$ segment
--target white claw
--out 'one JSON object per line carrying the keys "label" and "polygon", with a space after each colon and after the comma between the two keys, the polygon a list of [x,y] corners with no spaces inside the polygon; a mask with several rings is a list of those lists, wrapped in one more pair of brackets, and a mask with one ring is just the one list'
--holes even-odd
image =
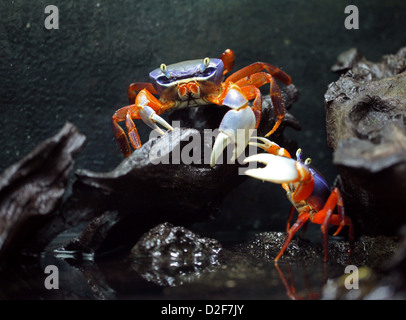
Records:
{"label": "white claw", "polygon": [[219,158],[222,154],[227,145],[231,142],[231,140],[229,136],[222,132],[220,132],[217,137],[213,146],[213,147],[211,155],[210,166],[213,167],[216,163]]}
{"label": "white claw", "polygon": [[249,157],[244,160],[245,163],[252,162],[259,162],[267,165],[263,168],[249,169],[245,170],[245,174],[254,178],[265,181],[268,181],[279,184],[293,182],[299,178],[299,174],[296,165],[296,161],[292,159],[284,157],[274,155],[266,153],[261,153]]}
{"label": "white claw", "polygon": [[156,113],[152,108],[148,106],[143,106],[145,107],[140,108],[139,114],[144,123],[157,132],[161,135],[165,134],[164,133],[161,128],[158,127],[156,123],[160,124],[161,125],[169,130],[173,131],[173,127],[163,119],[163,118],[156,114]]}
{"label": "white claw", "polygon": [[248,144],[252,131],[255,127],[255,116],[250,106],[246,106],[237,110],[232,109],[227,112],[223,118],[219,128],[220,132],[215,141],[212,152],[210,166],[214,166],[228,144],[233,143],[234,145],[234,153],[231,162],[233,163],[244,151]]}
{"label": "white claw", "polygon": [[171,131],[173,131],[173,127],[166,121],[163,118],[156,114],[154,114],[150,117],[153,122],[158,123],[164,127]]}

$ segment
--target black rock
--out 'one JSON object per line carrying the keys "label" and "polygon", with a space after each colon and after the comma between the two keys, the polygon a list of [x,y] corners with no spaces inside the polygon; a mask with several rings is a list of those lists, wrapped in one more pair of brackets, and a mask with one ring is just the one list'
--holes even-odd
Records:
{"label": "black rock", "polygon": [[222,249],[221,244],[216,240],[199,236],[186,228],[178,226],[174,226],[168,223],[164,223],[155,227],[142,236],[137,243],[132,249],[129,258],[132,262],[133,267],[143,278],[161,285],[179,285],[179,281],[183,280],[195,272],[202,272],[205,268],[219,263],[218,256]]}
{"label": "black rock", "polygon": [[330,147],[334,149],[334,164],[338,166],[340,174],[339,185],[343,194],[346,211],[354,221],[356,230],[359,234],[377,235],[396,235],[400,226],[406,223],[406,215],[401,214],[404,210],[403,199],[398,196],[406,193],[406,72],[404,72],[406,63],[406,48],[402,48],[397,54],[384,56],[381,62],[377,63],[369,62],[357,52],[353,50],[347,52],[340,58],[345,61],[340,63],[333,69],[345,72],[336,82],[330,84],[325,96],[326,122],[328,143]]}

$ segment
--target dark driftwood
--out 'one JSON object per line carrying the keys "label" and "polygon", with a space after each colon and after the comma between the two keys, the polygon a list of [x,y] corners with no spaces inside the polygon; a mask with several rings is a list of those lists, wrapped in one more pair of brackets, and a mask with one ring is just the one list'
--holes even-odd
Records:
{"label": "dark driftwood", "polygon": [[73,125],[67,123],[58,134],[51,138],[46,140],[20,161],[6,169],[0,177],[0,257],[25,245],[36,233],[38,228],[54,215],[55,210],[61,202],[69,181],[70,173],[74,163],[73,156],[81,149],[86,139]]}

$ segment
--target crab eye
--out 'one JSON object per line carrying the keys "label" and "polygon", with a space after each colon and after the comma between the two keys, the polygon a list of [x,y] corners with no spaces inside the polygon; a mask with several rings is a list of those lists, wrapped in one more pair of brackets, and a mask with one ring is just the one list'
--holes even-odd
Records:
{"label": "crab eye", "polygon": [[161,72],[168,78],[170,78],[170,75],[166,65],[165,64],[161,64],[160,67]]}
{"label": "crab eye", "polygon": [[171,79],[166,77],[167,76],[161,76],[156,79],[159,84],[168,84],[172,82],[172,80]]}
{"label": "crab eye", "polygon": [[303,151],[299,148],[296,152],[296,157],[297,161],[301,162],[302,152]]}
{"label": "crab eye", "polygon": [[200,67],[200,72],[202,72],[207,68],[210,63],[210,60],[207,56],[203,61],[203,62]]}
{"label": "crab eye", "polygon": [[210,68],[207,68],[203,71],[201,72],[201,76],[206,77],[207,77],[215,73],[216,71],[217,70],[213,67],[208,67]]}

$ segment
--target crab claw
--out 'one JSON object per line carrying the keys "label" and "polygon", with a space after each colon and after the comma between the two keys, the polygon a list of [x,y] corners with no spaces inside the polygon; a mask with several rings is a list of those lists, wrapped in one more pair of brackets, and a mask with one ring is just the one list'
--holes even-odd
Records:
{"label": "crab claw", "polygon": [[211,155],[210,166],[214,166],[228,144],[233,143],[234,145],[234,153],[231,161],[235,161],[244,151],[249,141],[252,131],[255,127],[256,122],[254,113],[250,107],[247,104],[246,106],[238,109],[232,109],[225,114],[219,127],[219,133],[215,141]]}
{"label": "crab claw", "polygon": [[297,167],[297,163],[295,160],[288,158],[265,153],[261,153],[249,157],[244,159],[244,163],[255,162],[266,164],[265,168],[247,169],[244,174],[260,180],[267,181],[280,184],[285,183],[289,183],[297,180],[301,177]]}
{"label": "crab claw", "polygon": [[158,127],[156,123],[160,124],[161,125],[169,130],[173,131],[173,127],[161,117],[158,115],[156,113],[151,107],[147,106],[143,106],[139,111],[140,116],[144,123],[157,132],[161,135],[165,134],[164,133],[161,128]]}
{"label": "crab claw", "polygon": [[287,150],[281,147],[277,144],[265,138],[261,137],[251,137],[251,139],[255,139],[263,143],[253,142],[249,142],[249,145],[255,146],[260,148],[266,151],[271,154],[284,157],[291,158],[291,156]]}

